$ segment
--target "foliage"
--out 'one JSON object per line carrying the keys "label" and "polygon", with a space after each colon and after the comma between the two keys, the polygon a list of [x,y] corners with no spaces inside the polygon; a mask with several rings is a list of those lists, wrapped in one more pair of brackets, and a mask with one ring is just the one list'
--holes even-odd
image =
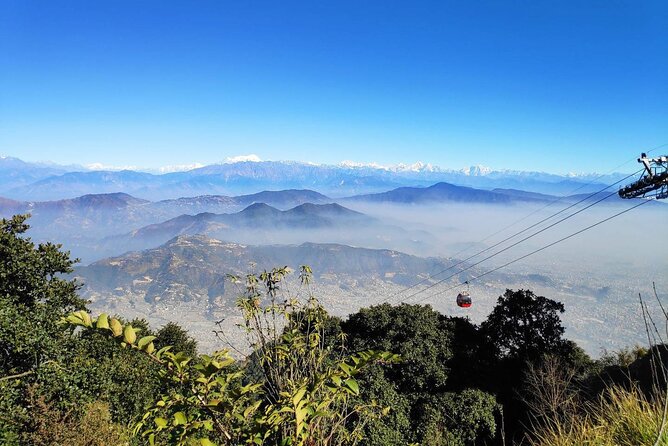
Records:
{"label": "foliage", "polygon": [[[456,335],[461,335],[465,346],[476,342],[477,330],[468,321],[445,317],[428,306],[403,304],[399,306],[384,305],[362,309],[349,317],[342,326],[352,348],[391,348],[401,354],[403,362],[378,371],[374,366],[362,376],[363,389],[362,398],[375,398],[383,405],[391,407],[389,416],[369,423],[365,430],[366,434],[365,445],[400,444],[415,442],[423,444],[467,444],[493,438],[496,432],[495,415],[497,407],[495,398],[488,393],[463,389],[460,393],[448,392],[452,364],[462,364],[471,358],[468,351],[454,345]],[[458,385],[466,380],[460,375]],[[454,352],[460,353],[462,358],[455,357]],[[469,382],[469,387],[476,384]]]}
{"label": "foliage", "polygon": [[71,343],[67,331],[57,324],[58,316],[83,307],[85,302],[75,294],[78,286],[75,282],[62,279],[59,274],[71,273],[73,263],[68,254],[60,251],[60,246],[49,243],[36,245],[22,235],[30,228],[25,222],[28,216],[17,215],[10,219],[0,219],[0,403],[3,413],[0,417],[0,440],[9,444],[17,442],[30,419],[27,401],[27,386],[35,382],[39,374],[64,374],[61,365]]}
{"label": "foliage", "polygon": [[426,446],[465,445],[479,444],[492,439],[496,430],[495,413],[498,409],[495,398],[491,395],[476,389],[468,389],[458,393],[446,393],[435,395],[421,404],[420,409],[421,417],[420,444]]}
{"label": "foliage", "polygon": [[85,301],[79,298],[76,293],[78,286],[75,282],[63,279],[58,275],[72,272],[73,261],[69,259],[69,253],[60,251],[60,246],[48,243],[35,246],[30,239],[21,237],[29,227],[25,222],[28,217],[19,215],[8,220],[4,219],[0,220],[0,374],[4,376],[32,372],[46,362],[58,359],[62,352],[62,345],[68,336],[65,330],[56,324],[58,317],[72,311],[84,308]]}
{"label": "foliage", "polygon": [[[281,267],[257,276],[250,274],[246,277],[245,290],[238,303],[244,317],[244,326],[264,376],[259,382],[243,383],[244,372],[225,351],[193,358],[182,352],[172,353],[169,346],[155,351],[155,336],[150,335],[139,338],[133,326],[102,314],[94,319],[85,311],[75,312],[62,319],[64,323],[95,331],[115,340],[124,348],[141,352],[162,368],[161,376],[172,384],[134,428],[151,443],[184,445],[196,440],[202,445],[221,444],[340,445],[356,444],[361,437],[361,422],[351,430],[345,421],[355,414],[360,420],[381,415],[383,411],[374,401],[353,405],[351,397],[359,393],[359,384],[355,378],[364,368],[379,361],[393,363],[398,361],[397,355],[370,350],[362,351],[352,355],[333,357],[331,349],[326,349],[322,336],[326,313],[311,295],[305,304],[294,298],[278,299],[281,282],[289,270]],[[310,277],[309,268],[303,267],[301,273],[302,283],[307,285]],[[267,306],[260,305],[263,298],[268,301]]]}
{"label": "foliage", "polygon": [[494,349],[498,357],[527,360],[539,358],[542,354],[559,353],[565,348],[563,337],[564,330],[558,314],[565,312],[563,304],[535,294],[529,290],[506,290],[505,294],[498,298],[497,304],[486,320],[481,324],[481,330],[489,343]]}
{"label": "foliage", "polygon": [[639,345],[631,347],[623,348],[619,350],[612,352],[605,351],[601,358],[598,361],[605,366],[617,366],[628,367],[634,362],[642,358],[648,353],[648,349]]}
{"label": "foliage", "polygon": [[182,352],[188,356],[193,357],[197,356],[197,341],[188,335],[187,331],[174,322],[169,322],[159,329],[156,334],[155,346],[159,349],[166,346],[171,346],[173,351]]}
{"label": "foliage", "polygon": [[[410,397],[399,392],[396,385],[385,376],[387,367],[383,365],[375,365],[368,368],[360,377],[360,395],[356,396],[355,400],[360,402],[369,401],[376,401],[379,405],[390,408],[389,412],[384,417],[365,420],[364,437],[360,443],[366,446],[379,446],[412,443],[413,429],[411,417],[412,406]],[[353,417],[350,422],[355,424],[359,421]]]}
{"label": "foliage", "polygon": [[[268,404],[267,416],[274,429],[275,442],[288,440],[290,444],[355,444],[361,436],[362,421],[350,429],[346,422],[353,414],[362,420],[378,416],[382,409],[373,401],[351,405],[351,396],[359,394],[359,385],[355,376],[369,364],[379,361],[394,363],[398,361],[397,355],[366,349],[354,355],[346,355],[342,337],[334,338],[326,336],[337,332],[334,322],[310,292],[311,271],[308,266],[301,266],[299,277],[304,296],[283,293],[284,279],[291,271],[286,267],[265,271],[259,275],[250,274],[246,276],[238,303],[245,322],[243,326],[249,344],[255,351],[254,356],[260,369],[265,399]],[[243,285],[238,277],[230,276],[233,283]],[[294,417],[294,423],[284,417]]]}
{"label": "foliage", "polygon": [[234,415],[245,414],[248,409],[254,410],[255,402],[251,399],[257,386],[245,387],[241,385],[241,372],[231,369],[235,361],[225,352],[219,352],[211,356],[203,355],[197,362],[182,352],[172,353],[170,345],[156,351],[154,341],[156,337],[151,335],[138,338],[135,328],[103,313],[93,319],[85,310],[69,314],[62,322],[92,330],[117,341],[120,346],[126,349],[143,352],[147,357],[160,366],[162,379],[173,384],[168,391],[155,401],[153,407],[146,412],[135,428],[135,433],[143,435],[152,444],[185,444],[190,440],[201,437],[202,445],[208,440],[207,433],[214,433],[214,429],[228,440],[238,440],[241,434],[237,431],[240,425]]}
{"label": "foliage", "polygon": [[62,445],[75,446],[124,446],[129,444],[129,432],[125,429],[112,421],[108,405],[100,402],[88,403],[82,409],[82,416],[78,417],[72,416],[72,412],[63,412],[48,404],[42,396],[36,398],[32,394],[31,403],[33,408],[31,416],[31,429],[23,436],[26,442],[35,446]]}
{"label": "foliage", "polygon": [[428,306],[402,304],[398,306],[384,304],[363,309],[352,315],[341,325],[347,336],[350,348],[354,350],[370,348],[394,351],[402,357],[402,362],[390,367],[386,374],[390,380],[396,384],[399,391],[404,393],[419,392],[438,392],[444,390],[448,379],[447,365],[452,356],[451,346],[452,338],[452,324],[443,316]]}
{"label": "foliage", "polygon": [[[128,349],[119,349],[117,343],[102,334],[90,331],[74,334],[75,346],[71,353],[72,358],[68,368],[72,372],[68,375],[78,379],[65,381],[67,387],[62,386],[56,390],[60,395],[67,395],[66,389],[80,388],[85,390],[85,395],[79,398],[100,399],[108,403],[113,419],[126,424],[143,414],[146,408],[154,402],[156,395],[165,390],[159,376],[159,366],[145,356],[136,354]],[[145,328],[140,331],[136,328],[138,335],[152,335],[151,331]],[[134,327],[143,326],[141,320],[134,320],[129,323]]]}
{"label": "foliage", "polygon": [[133,417],[142,414],[148,402],[152,402],[159,384],[155,368],[142,358],[119,351],[113,343],[101,336],[73,336],[71,328],[57,323],[62,316],[85,307],[85,301],[77,295],[78,283],[63,276],[72,272],[73,261],[66,252],[62,252],[59,245],[45,244],[36,245],[23,235],[28,229],[25,216],[16,216],[11,219],[0,221],[0,444],[63,444],[50,435],[58,429],[37,429],[35,423],[38,418],[37,407],[48,408],[47,418],[58,415],[67,426],[82,428],[87,419],[87,407],[94,402],[105,405],[114,422],[125,424]]}

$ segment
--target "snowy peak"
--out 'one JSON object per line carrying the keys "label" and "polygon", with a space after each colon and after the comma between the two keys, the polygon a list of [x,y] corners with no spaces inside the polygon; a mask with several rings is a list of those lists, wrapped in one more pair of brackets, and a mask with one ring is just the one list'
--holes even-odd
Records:
{"label": "snowy peak", "polygon": [[473,165],[475,166],[471,166],[467,169],[464,169],[463,172],[465,175],[472,176],[482,176],[487,175],[493,172],[493,169],[485,166],[479,165]]}
{"label": "snowy peak", "polygon": [[367,169],[380,170],[390,172],[439,172],[443,170],[440,167],[420,161],[410,164],[401,163],[394,165],[383,165],[375,162],[369,163],[363,163],[347,160],[338,163],[337,167],[348,169]]}
{"label": "snowy peak", "polygon": [[231,157],[227,157],[223,163],[224,164],[232,164],[244,162],[262,162],[262,159],[258,156],[254,154],[250,154],[246,155],[240,155]]}
{"label": "snowy peak", "polygon": [[394,169],[394,171],[399,172],[438,172],[442,171],[442,169],[429,163],[425,163],[418,161],[412,164],[398,164]]}
{"label": "snowy peak", "polygon": [[123,192],[141,198],[153,200],[204,195],[247,195],[263,190],[314,189],[332,197],[383,192],[402,186],[428,186],[439,182],[484,189],[515,189],[554,195],[567,195],[576,190],[583,192],[596,190],[601,186],[583,183],[608,184],[622,179],[625,175],[563,175],[526,171],[501,170],[479,165],[456,169],[445,168],[420,161],[414,163],[386,165],[374,162],[366,163],[347,161],[334,165],[289,161],[263,161],[255,153],[227,158],[224,163],[202,166],[198,164],[169,167],[163,174],[152,174],[134,170],[114,171],[107,170],[97,171],[86,170],[76,171],[41,167],[10,158],[0,159],[0,195],[14,199],[32,201],[54,200],[92,194]]}
{"label": "snowy peak", "polygon": [[349,160],[345,160],[341,162],[336,166],[345,169],[365,169],[363,168],[372,169],[385,170],[389,170],[389,168],[374,162],[375,163],[365,163],[357,162]]}

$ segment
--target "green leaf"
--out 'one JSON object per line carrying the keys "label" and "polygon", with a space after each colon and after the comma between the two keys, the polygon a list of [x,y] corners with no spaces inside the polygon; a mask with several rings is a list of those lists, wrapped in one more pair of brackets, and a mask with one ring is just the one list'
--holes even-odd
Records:
{"label": "green leaf", "polygon": [[131,325],[127,325],[124,329],[123,333],[123,337],[124,341],[128,344],[134,344],[137,338],[136,333],[134,329]]}
{"label": "green leaf", "polygon": [[243,414],[244,418],[248,418],[254,411],[256,411],[262,402],[263,401],[259,400],[252,405],[248,407],[245,409]]}
{"label": "green leaf", "polygon": [[359,386],[356,380],[351,378],[345,381],[346,386],[356,394],[360,393],[359,392]]}
{"label": "green leaf", "polygon": [[109,329],[109,322],[108,315],[105,313],[101,313],[98,317],[96,321],[96,328],[101,329]]}
{"label": "green leaf", "polygon": [[113,318],[112,318],[110,322],[110,328],[112,331],[114,337],[118,337],[122,335],[123,329],[122,324],[117,319]]}
{"label": "green leaf", "polygon": [[211,441],[207,438],[203,438],[199,440],[201,441],[200,442],[201,446],[216,446],[216,444]]}
{"label": "green leaf", "polygon": [[295,405],[295,406],[303,399],[304,395],[306,392],[306,387],[301,387],[296,393],[293,397],[293,405]]}
{"label": "green leaf", "polygon": [[139,348],[140,349],[145,349],[145,347],[155,339],[156,339],[156,336],[144,336],[146,337],[142,337],[138,342],[137,345]]}
{"label": "green leaf", "polygon": [[73,314],[68,315],[66,319],[69,322],[74,325],[83,325],[83,321],[81,317],[76,313],[71,313]]}
{"label": "green leaf", "polygon": [[174,414],[174,426],[187,424],[187,419],[186,415],[182,412],[179,411]]}
{"label": "green leaf", "polygon": [[92,327],[92,321],[90,316],[85,310],[81,310],[77,312],[82,320],[84,325],[89,328]]}
{"label": "green leaf", "polygon": [[166,419],[160,417],[156,417],[154,420],[155,424],[160,428],[162,428],[166,427],[168,422],[167,421]]}
{"label": "green leaf", "polygon": [[167,346],[163,347],[154,355],[159,358],[164,354],[168,352],[173,347],[171,346]]}
{"label": "green leaf", "polygon": [[295,411],[295,413],[296,435],[300,435],[301,431],[303,430],[305,426],[304,424],[304,420],[308,412],[307,408],[302,407],[298,407]]}

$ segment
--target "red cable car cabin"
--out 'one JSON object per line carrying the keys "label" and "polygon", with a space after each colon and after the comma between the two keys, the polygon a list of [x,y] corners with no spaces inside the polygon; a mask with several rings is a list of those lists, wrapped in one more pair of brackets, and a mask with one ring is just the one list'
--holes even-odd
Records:
{"label": "red cable car cabin", "polygon": [[468,291],[463,291],[457,295],[456,302],[458,306],[463,308],[467,308],[471,307],[472,303],[472,301],[470,295]]}

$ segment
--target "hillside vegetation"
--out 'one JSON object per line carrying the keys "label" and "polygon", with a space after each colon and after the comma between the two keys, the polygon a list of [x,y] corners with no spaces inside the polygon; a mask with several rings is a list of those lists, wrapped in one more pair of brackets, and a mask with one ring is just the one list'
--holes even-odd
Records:
{"label": "hillside vegetation", "polygon": [[25,215],[0,221],[0,443],[4,445],[352,445],[482,445],[505,444],[561,445],[574,444],[613,445],[654,445],[662,425],[667,350],[662,346],[646,350],[638,348],[592,360],[574,343],[565,339],[560,317],[564,305],[528,290],[506,290],[487,319],[477,326],[467,319],[440,314],[427,305],[380,305],[364,308],[342,320],[328,315],[311,291],[312,270],[305,265],[298,271],[301,288],[288,292],[284,279],[292,272],[283,267],[241,277],[226,277],[228,285],[238,287],[237,309],[243,321],[238,328],[245,336],[251,355],[226,350],[226,333],[219,330],[220,348],[217,352],[198,352],[196,342],[175,323],[152,328],[144,320],[126,320],[121,315],[89,314],[86,302],[78,296],[79,282],[65,279],[74,263],[58,244],[33,244],[28,237]]}

